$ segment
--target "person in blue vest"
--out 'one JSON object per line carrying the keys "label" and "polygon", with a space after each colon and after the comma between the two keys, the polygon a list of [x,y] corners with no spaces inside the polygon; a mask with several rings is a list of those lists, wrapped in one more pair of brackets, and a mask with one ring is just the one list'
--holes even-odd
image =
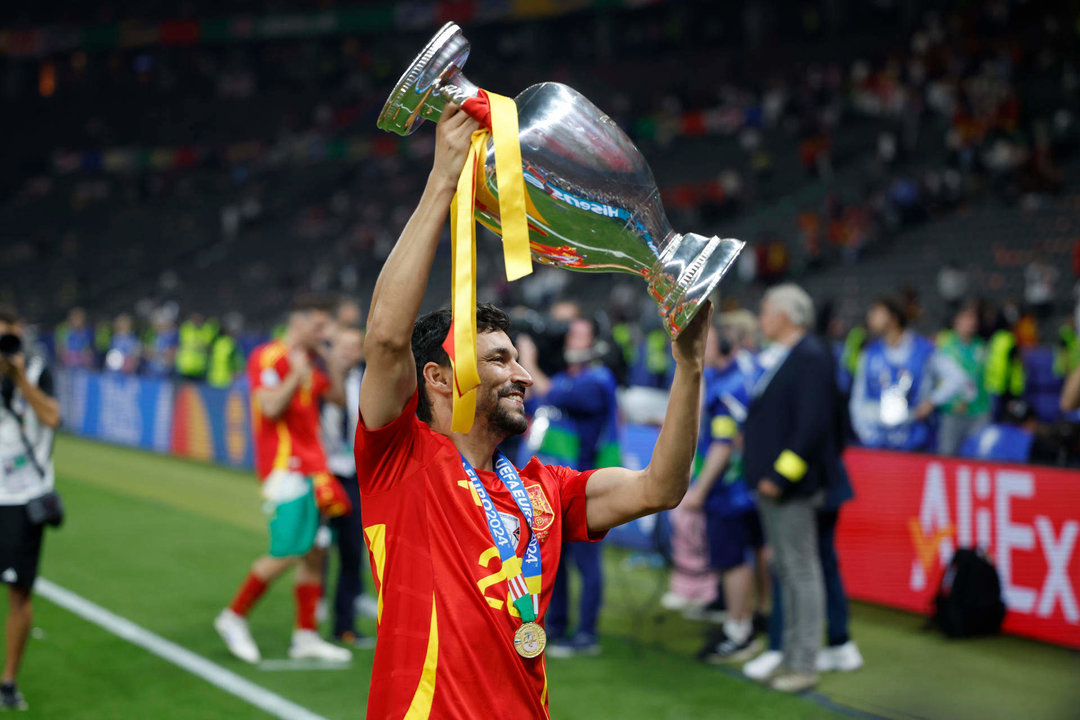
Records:
{"label": "person in blue vest", "polygon": [[134,331],[132,317],[126,313],[122,313],[115,318],[109,349],[105,359],[105,369],[109,371],[126,374],[133,374],[138,370],[141,359],[141,344]]}
{"label": "person in blue vest", "polygon": [[[754,555],[763,564],[764,536],[752,496],[742,477],[741,428],[746,419],[750,398],[750,390],[758,375],[757,365],[749,354],[741,353],[729,333],[716,337],[718,362],[706,371],[703,422],[699,437],[697,475],[682,504],[689,510],[704,510],[710,565],[721,575],[722,593],[727,613],[720,634],[709,638],[698,656],[700,660],[711,663],[732,662],[748,659],[760,649],[760,641],[754,637]],[[758,587],[757,598],[759,605],[770,595],[765,587]]]}
{"label": "person in blue vest", "polygon": [[969,401],[975,398],[975,389],[964,372],[951,357],[938,351],[930,340],[908,329],[906,312],[899,301],[890,297],[881,297],[874,301],[867,314],[868,331],[876,338],[868,344],[858,363],[853,381],[850,408],[852,426],[861,444],[868,447],[927,452],[935,446],[933,415],[939,407],[957,398]]}
{"label": "person in blue vest", "polygon": [[70,310],[67,320],[58,330],[55,344],[57,356],[62,366],[72,368],[91,369],[94,365],[94,336],[92,328],[88,324],[85,311],[81,308],[75,307]]}
{"label": "person in blue vest", "polygon": [[[612,371],[599,363],[595,329],[590,319],[578,318],[570,321],[564,343],[564,358],[568,369],[549,377],[540,368],[535,344],[526,334],[518,337],[519,363],[531,374],[530,405],[534,404],[533,423],[522,449],[526,456],[535,454],[542,462],[562,464],[581,470],[618,465],[619,460],[616,436],[616,380]],[[552,657],[597,654],[601,649],[597,639],[597,625],[603,594],[601,543],[570,543],[565,546],[547,615],[548,655]],[[567,570],[571,561],[581,574],[580,614],[576,633],[569,633]]]}
{"label": "person in blue vest", "polygon": [[152,318],[153,334],[144,351],[146,362],[146,370],[149,375],[157,377],[168,377],[174,372],[175,364],[175,357],[179,341],[179,335],[173,317],[173,312],[168,306],[163,306],[154,312]]}

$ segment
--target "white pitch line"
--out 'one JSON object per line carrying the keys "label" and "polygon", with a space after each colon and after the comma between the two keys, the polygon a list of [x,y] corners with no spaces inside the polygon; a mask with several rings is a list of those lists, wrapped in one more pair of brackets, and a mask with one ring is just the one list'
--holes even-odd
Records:
{"label": "white pitch line", "polygon": [[262,687],[205,658],[97,605],[86,599],[39,576],[35,585],[36,593],[71,612],[125,640],[205,680],[213,685],[282,720],[325,720],[327,719]]}

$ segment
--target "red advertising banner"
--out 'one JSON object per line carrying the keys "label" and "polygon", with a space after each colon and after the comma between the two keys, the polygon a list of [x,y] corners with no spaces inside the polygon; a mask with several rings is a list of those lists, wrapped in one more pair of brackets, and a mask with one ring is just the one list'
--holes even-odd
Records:
{"label": "red advertising banner", "polygon": [[1080,649],[1080,547],[1080,472],[1032,466],[982,462],[907,453],[850,449],[844,457],[857,497],[843,508],[836,539],[846,588],[853,598],[928,614],[944,567],[957,547],[980,547],[987,551],[997,566],[1008,611],[1004,631]]}

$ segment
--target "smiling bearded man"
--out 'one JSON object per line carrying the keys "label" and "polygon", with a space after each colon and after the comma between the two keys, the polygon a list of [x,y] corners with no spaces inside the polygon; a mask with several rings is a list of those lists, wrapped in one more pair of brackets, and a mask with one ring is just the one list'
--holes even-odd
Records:
{"label": "smiling bearded man", "polygon": [[450,104],[439,122],[434,165],[422,198],[380,274],[372,300],[365,342],[366,371],[362,383],[355,449],[364,524],[378,596],[378,633],[367,719],[547,718],[548,706],[543,621],[564,542],[599,540],[610,527],[677,505],[687,489],[696,442],[705,338],[711,307],[705,307],[672,346],[676,369],[666,416],[649,468],[642,470],[607,468],[585,472],[542,464],[534,458],[519,471],[496,449],[504,439],[525,431],[524,390],[533,384],[510,339],[509,318],[490,304],[477,307],[479,388],[475,421],[469,433],[451,432],[453,371],[442,345],[452,323],[448,310],[416,319],[449,207],[476,123]]}

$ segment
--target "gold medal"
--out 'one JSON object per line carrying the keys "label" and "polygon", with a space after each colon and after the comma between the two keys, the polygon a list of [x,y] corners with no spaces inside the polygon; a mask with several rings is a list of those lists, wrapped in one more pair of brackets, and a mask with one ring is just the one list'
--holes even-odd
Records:
{"label": "gold medal", "polygon": [[519,655],[526,658],[532,658],[538,656],[544,651],[547,641],[546,634],[543,628],[535,622],[525,622],[516,631],[514,637],[514,646]]}

